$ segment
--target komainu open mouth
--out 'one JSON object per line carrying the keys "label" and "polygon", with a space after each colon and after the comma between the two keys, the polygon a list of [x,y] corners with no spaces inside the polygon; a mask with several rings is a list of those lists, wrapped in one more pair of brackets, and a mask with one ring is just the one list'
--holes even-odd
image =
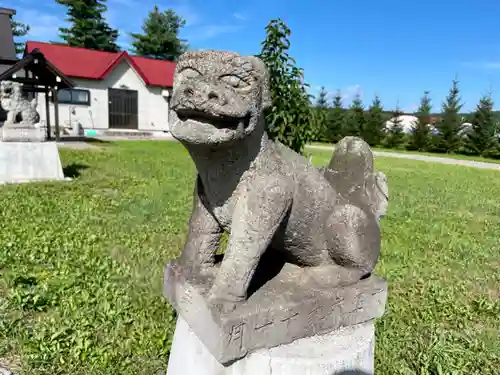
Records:
{"label": "komainu open mouth", "polygon": [[245,118],[238,118],[221,115],[216,115],[209,113],[195,110],[187,109],[177,109],[176,113],[178,117],[182,122],[191,121],[214,126],[220,129],[224,128],[235,129],[243,122],[247,122]]}

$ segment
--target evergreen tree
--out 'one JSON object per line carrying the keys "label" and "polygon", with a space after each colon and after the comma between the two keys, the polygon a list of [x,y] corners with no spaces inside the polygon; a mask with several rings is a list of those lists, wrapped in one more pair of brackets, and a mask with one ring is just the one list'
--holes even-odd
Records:
{"label": "evergreen tree", "polygon": [[262,49],[259,56],[267,66],[270,77],[270,88],[272,100],[272,107],[266,117],[269,136],[280,141],[297,152],[302,152],[305,145],[311,141],[315,134],[315,124],[316,118],[314,110],[310,102],[310,97],[307,92],[308,85],[304,83],[302,70],[295,66],[295,60],[287,54],[290,47],[289,37],[292,32],[281,19],[273,19],[266,27],[266,38],[262,43]]}
{"label": "evergreen tree", "polygon": [[354,99],[348,109],[345,119],[343,131],[343,136],[356,136],[360,137],[363,127],[364,129],[365,118],[364,107],[360,95],[357,93]]}
{"label": "evergreen tree", "polygon": [[343,107],[341,91],[337,91],[333,99],[332,106],[329,110],[326,123],[325,140],[329,142],[338,142],[342,137],[343,133],[343,129],[345,118],[345,110]]}
{"label": "evergreen tree", "polygon": [[391,148],[396,148],[400,146],[404,143],[404,136],[405,136],[401,117],[403,113],[398,106],[393,113],[393,117],[390,121],[392,125],[387,131],[386,135],[385,146]]}
{"label": "evergreen tree", "polygon": [[67,7],[67,16],[66,20],[72,25],[68,28],[64,27],[59,29],[61,39],[63,39],[67,45],[77,47],[110,52],[116,52],[120,50],[116,43],[119,33],[117,29],[112,29],[108,24],[103,15],[107,11],[106,0],[56,0],[56,2]]}
{"label": "evergreen tree", "polygon": [[426,91],[421,99],[419,108],[416,115],[417,119],[412,125],[412,132],[409,143],[408,148],[412,150],[424,151],[428,149],[429,144],[430,130],[429,125],[431,122],[431,111],[432,107],[431,102],[428,91]]}
{"label": "evergreen tree", "polygon": [[458,85],[458,81],[454,79],[448,95],[442,105],[442,111],[441,120],[435,124],[435,126],[438,132],[433,138],[433,149],[437,151],[450,153],[458,151],[462,142],[460,132],[462,128],[462,120],[459,114],[462,107],[460,95],[460,91]]}
{"label": "evergreen tree", "polygon": [[328,103],[327,96],[328,98],[328,93],[325,88],[326,87],[321,87],[321,89],[315,103],[316,119],[316,126],[315,133],[316,133],[314,138],[323,141],[327,141],[327,129],[328,107]]}
{"label": "evergreen tree", "polygon": [[135,33],[130,34],[134,40],[132,43],[133,48],[132,51],[135,55],[165,60],[176,61],[180,55],[186,51],[188,46],[184,40],[180,40],[178,36],[180,29],[185,26],[186,21],[171,9],[161,12],[156,4],[153,10],[149,12],[142,26],[143,34]]}
{"label": "evergreen tree", "polygon": [[[27,35],[30,29],[30,26],[23,23],[15,20],[11,17],[11,23],[12,31],[14,38],[21,37],[23,37]],[[15,42],[16,53],[18,54],[22,54],[24,52],[25,44],[22,42]]]}
{"label": "evergreen tree", "polygon": [[328,93],[325,88],[326,87],[322,86],[319,93],[318,97],[316,101],[316,107],[319,108],[324,109],[328,108],[328,101],[327,96],[328,98]]}
{"label": "evergreen tree", "polygon": [[481,98],[472,117],[472,127],[471,132],[466,135],[465,148],[466,152],[471,154],[484,156],[485,157],[500,157],[500,146],[499,139],[497,135],[499,131],[498,123],[493,114],[493,106],[494,104],[490,94]]}
{"label": "evergreen tree", "polygon": [[383,132],[385,125],[383,114],[383,107],[379,96],[375,96],[374,100],[370,106],[366,115],[366,120],[363,127],[362,132],[362,137],[370,146],[374,146],[379,145],[383,137]]}

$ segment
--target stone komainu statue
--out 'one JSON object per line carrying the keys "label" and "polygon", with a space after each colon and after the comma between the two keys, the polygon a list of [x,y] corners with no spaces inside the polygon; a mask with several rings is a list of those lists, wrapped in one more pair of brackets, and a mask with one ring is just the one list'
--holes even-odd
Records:
{"label": "stone komainu statue", "polygon": [[37,101],[36,97],[31,101],[27,100],[23,95],[23,86],[21,83],[9,81],[2,81],[0,84],[0,105],[7,113],[7,117],[4,125],[21,125],[32,126],[39,122],[39,115],[36,109],[37,105]]}
{"label": "stone komainu statue", "polygon": [[[387,182],[384,175],[374,171],[373,156],[369,147],[363,140],[353,137],[344,138],[337,147],[329,166],[321,170],[314,167],[302,156],[269,137],[266,132],[264,112],[271,106],[268,72],[263,62],[256,57],[244,57],[235,53],[219,51],[186,52],[179,60],[176,68],[171,106],[171,134],[188,149],[198,172],[188,236],[179,262],[193,274],[214,276],[214,281],[207,296],[209,302],[230,310],[247,299],[250,283],[264,254],[272,253],[277,258],[300,267],[332,285],[350,284],[370,275],[378,260],[380,249],[380,232],[378,220],[385,214],[388,196]],[[223,260],[216,264],[216,255],[223,232],[230,233]]]}

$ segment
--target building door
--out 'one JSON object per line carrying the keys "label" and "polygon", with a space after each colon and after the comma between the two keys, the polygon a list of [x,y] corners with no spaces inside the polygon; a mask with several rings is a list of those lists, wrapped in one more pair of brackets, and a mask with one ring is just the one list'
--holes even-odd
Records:
{"label": "building door", "polygon": [[109,88],[108,93],[109,107],[108,105],[109,117],[109,129],[138,129],[138,92],[134,90],[117,89]]}

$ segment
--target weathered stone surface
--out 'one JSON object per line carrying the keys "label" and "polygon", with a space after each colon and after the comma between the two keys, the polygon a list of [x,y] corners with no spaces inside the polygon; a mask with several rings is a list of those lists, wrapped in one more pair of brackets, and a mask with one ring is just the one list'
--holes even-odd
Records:
{"label": "weathered stone surface", "polygon": [[209,276],[194,275],[174,261],[165,268],[165,294],[183,319],[187,322],[210,353],[220,362],[226,365],[260,348],[269,348],[289,343],[299,339],[327,333],[346,326],[350,326],[373,320],[383,314],[387,295],[386,282],[374,275],[349,286],[334,287],[314,269],[302,268],[288,264],[273,278],[255,291],[246,302],[242,303],[233,312],[225,312],[207,302],[206,295],[210,289],[213,279]]}
{"label": "weathered stone surface", "polygon": [[20,125],[29,126],[33,127],[37,123],[39,122],[39,115],[36,110],[37,102],[36,96],[32,101],[29,101],[23,97],[23,86],[21,83],[9,81],[2,81],[0,84],[0,105],[7,114],[7,118],[4,124],[5,127]]}
{"label": "weathered stone surface", "polygon": [[48,180],[63,180],[64,176],[57,146],[55,142],[0,142],[0,183],[17,183]]}
{"label": "weathered stone surface", "polygon": [[335,146],[335,150],[329,165],[322,169],[326,178],[336,189],[340,195],[352,202],[357,206],[362,207],[375,213],[376,217],[381,218],[386,215],[388,203],[389,194],[387,178],[384,173],[375,171],[374,166],[374,156],[368,144],[360,138],[350,136],[344,138]]}
{"label": "weathered stone surface", "polygon": [[42,142],[46,140],[45,130],[42,128],[33,127],[29,126],[3,126],[0,130],[0,141],[7,142]]}
{"label": "weathered stone surface", "polygon": [[297,340],[293,342],[268,349],[260,349],[250,354],[244,358],[227,366],[222,365],[207,349],[187,323],[180,317],[177,322],[168,364],[167,375],[300,375],[308,374],[315,375],[374,375],[374,348],[375,344],[374,325],[373,321],[342,328],[323,335],[317,335]]}
{"label": "weathered stone surface", "polygon": [[[254,56],[246,57],[230,52],[216,51],[202,51],[183,54],[176,67],[171,105],[171,132],[188,150],[197,167],[198,175],[194,197],[194,206],[189,226],[189,233],[180,259],[192,273],[215,274],[215,279],[207,298],[209,302],[229,310],[246,301],[254,274],[265,253],[272,252],[280,255],[274,260],[287,262],[304,268],[319,268],[328,278],[330,287],[355,283],[372,272],[378,259],[380,247],[379,211],[384,211],[378,205],[341,192],[363,185],[362,181],[351,176],[366,176],[365,171],[373,170],[371,150],[363,145],[361,153],[357,148],[352,152],[338,153],[338,162],[343,165],[342,161],[356,152],[362,164],[352,166],[360,171],[349,175],[342,175],[343,181],[328,178],[303,157],[267,136],[264,112],[271,106],[268,72],[263,62]],[[227,249],[219,269],[214,269],[214,258],[223,232],[230,232]]]}
{"label": "weathered stone surface", "polygon": [[[220,51],[199,51],[183,54],[176,65],[170,117],[172,135],[187,148],[198,170],[188,235],[179,260],[167,266],[165,274],[165,294],[214,357],[226,364],[260,348],[274,347],[348,326],[372,320],[383,313],[386,297],[386,283],[371,274],[378,260],[380,249],[380,233],[379,220],[386,212],[388,192],[385,176],[374,171],[372,151],[362,139],[350,137],[341,141],[328,168],[321,170],[314,167],[308,160],[267,135],[264,113],[271,107],[268,71],[261,59]],[[228,243],[221,261],[216,256],[224,232],[229,233]]]}

